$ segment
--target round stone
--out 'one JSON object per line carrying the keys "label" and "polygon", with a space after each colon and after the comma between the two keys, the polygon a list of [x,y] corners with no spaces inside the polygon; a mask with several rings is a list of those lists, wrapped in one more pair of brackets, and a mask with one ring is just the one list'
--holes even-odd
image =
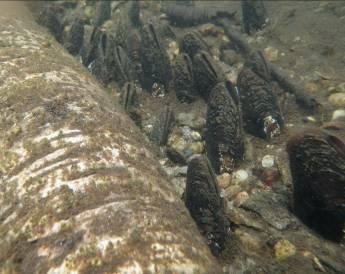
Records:
{"label": "round stone", "polygon": [[261,162],[262,166],[262,167],[266,168],[270,168],[273,167],[275,162],[274,157],[273,155],[265,155],[262,160]]}

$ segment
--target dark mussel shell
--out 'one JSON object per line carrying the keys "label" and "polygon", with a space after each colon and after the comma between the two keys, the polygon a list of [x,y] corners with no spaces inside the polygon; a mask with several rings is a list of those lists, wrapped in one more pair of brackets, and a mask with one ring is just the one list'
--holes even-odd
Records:
{"label": "dark mussel shell", "polygon": [[160,85],[166,90],[171,79],[172,75],[169,59],[166,52],[164,47],[160,40],[158,33],[153,23],[149,23],[144,26],[141,31],[141,46],[142,66],[144,71],[145,79],[142,84],[146,89],[151,89],[154,84]]}
{"label": "dark mussel shell", "polygon": [[49,5],[49,6],[45,7],[39,15],[37,20],[39,24],[47,28],[59,43],[60,42],[62,41],[62,35],[64,27],[60,18],[59,13],[56,12],[56,7]]}
{"label": "dark mussel shell", "polygon": [[204,40],[201,35],[198,31],[193,31],[186,33],[183,37],[181,43],[181,51],[187,53],[193,59],[194,55],[200,51],[204,51],[208,52],[209,51],[209,47]]}
{"label": "dark mussel shell", "polygon": [[64,43],[64,46],[70,54],[74,55],[78,55],[81,49],[83,44],[84,34],[84,25],[82,20],[78,19],[76,19],[72,24],[66,40]]}
{"label": "dark mussel shell", "polygon": [[161,146],[165,145],[167,141],[168,137],[169,134],[174,124],[175,120],[175,118],[173,110],[168,106],[167,105],[159,115],[154,124],[153,127],[152,131],[149,137],[151,141],[152,141]]}
{"label": "dark mussel shell", "polygon": [[278,105],[276,96],[273,92],[269,79],[269,71],[266,63],[262,55],[258,53],[257,55],[253,55],[253,59],[247,61],[238,77],[237,84],[239,91],[246,130],[254,135],[263,138],[271,138],[280,135],[283,125],[283,120],[280,109]]}
{"label": "dark mussel shell", "polygon": [[225,75],[223,71],[218,64],[207,51],[200,51],[194,56],[193,61],[193,67],[195,83],[196,88],[198,93],[206,99],[208,98],[209,94],[212,89],[217,83],[225,81]]}
{"label": "dark mussel shell", "polygon": [[217,84],[213,89],[210,94],[207,113],[206,124],[206,148],[207,154],[216,173],[230,172],[243,160],[244,148],[244,138],[243,133],[241,111],[237,92],[229,81],[228,81]]}
{"label": "dark mussel shell", "polygon": [[188,54],[183,53],[176,57],[174,68],[174,85],[177,98],[181,102],[192,102],[195,98],[194,82],[193,69],[193,65],[191,60]]}
{"label": "dark mussel shell", "polygon": [[128,13],[129,18],[131,23],[134,27],[138,28],[141,26],[140,13],[140,1],[138,0],[132,0],[130,4],[130,7]]}
{"label": "dark mussel shell", "polygon": [[185,204],[202,233],[206,238],[213,254],[218,255],[225,247],[225,243],[226,237],[230,230],[229,222],[224,213],[224,202],[220,195],[220,191],[217,184],[216,176],[209,161],[206,156],[199,156],[192,159],[188,165],[186,189],[184,195]]}
{"label": "dark mussel shell", "polygon": [[91,71],[95,76],[101,83],[106,84],[111,80],[112,76],[108,66],[107,67],[107,62],[109,54],[109,38],[106,32],[103,32],[100,37],[100,39],[97,47],[95,51],[95,59],[93,64],[91,68]]}
{"label": "dark mussel shell", "polygon": [[131,107],[135,105],[136,101],[137,92],[137,88],[134,82],[126,82],[122,88],[121,91],[120,99],[120,103],[126,111],[127,110],[131,108]]}
{"label": "dark mussel shell", "polygon": [[250,34],[259,30],[263,27],[266,21],[267,17],[266,10],[264,6],[264,4],[262,0],[243,0],[241,2],[243,19],[244,29],[247,34]]}
{"label": "dark mussel shell", "polygon": [[[295,135],[288,142],[287,149],[289,156],[290,165],[293,181],[293,189],[294,211],[299,218],[306,224],[328,239],[336,241],[340,241],[344,238],[345,216],[345,130],[323,129],[311,129]],[[336,131],[343,131],[341,135]]]}
{"label": "dark mussel shell", "polygon": [[110,19],[111,15],[111,1],[100,1],[96,3],[96,7],[93,20],[92,19],[94,27],[99,27],[106,21]]}
{"label": "dark mussel shell", "polygon": [[131,62],[125,50],[119,45],[115,45],[113,49],[112,59],[111,57],[110,65],[113,69],[113,73],[114,78],[121,86],[126,82],[134,80],[134,70],[132,66]]}
{"label": "dark mussel shell", "polygon": [[105,32],[98,28],[93,27],[92,33],[89,39],[85,41],[81,51],[82,62],[84,66],[89,67],[90,64],[95,60],[97,47],[99,47],[100,39],[103,33]]}

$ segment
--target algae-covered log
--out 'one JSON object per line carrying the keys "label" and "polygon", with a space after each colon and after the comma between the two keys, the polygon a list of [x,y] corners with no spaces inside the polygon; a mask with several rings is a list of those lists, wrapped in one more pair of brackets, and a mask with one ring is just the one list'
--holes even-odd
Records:
{"label": "algae-covered log", "polygon": [[61,48],[48,33],[34,22],[27,10],[18,3],[0,2],[0,224],[0,273],[219,273],[218,266],[179,197],[174,193],[140,132],[126,115],[111,103],[106,93],[77,61]]}

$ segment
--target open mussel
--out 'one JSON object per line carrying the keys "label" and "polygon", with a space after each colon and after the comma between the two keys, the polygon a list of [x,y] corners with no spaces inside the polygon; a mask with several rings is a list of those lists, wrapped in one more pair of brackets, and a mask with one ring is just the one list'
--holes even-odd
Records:
{"label": "open mussel", "polygon": [[225,247],[225,240],[230,231],[229,222],[224,213],[224,203],[219,190],[215,173],[214,172],[209,161],[206,156],[199,156],[192,159],[188,165],[186,189],[184,195],[185,204],[202,233],[207,239],[209,247],[214,255],[218,255]]}
{"label": "open mussel", "polygon": [[176,96],[180,102],[186,102],[191,103],[195,98],[194,81],[193,70],[193,66],[192,62],[190,58],[187,53],[183,53],[176,57],[174,68],[174,85],[176,93]]}
{"label": "open mussel", "polygon": [[223,71],[218,64],[207,51],[200,51],[194,56],[193,61],[193,68],[196,88],[199,94],[203,96],[207,100],[208,97],[211,90],[216,84],[220,82],[225,81],[225,75]]}
{"label": "open mussel", "polygon": [[141,33],[141,47],[142,65],[144,72],[145,77],[142,84],[146,89],[151,90],[153,89],[158,90],[160,89],[163,93],[167,90],[170,79],[171,81],[172,73],[169,60],[166,51],[161,41],[156,28],[153,23],[148,23],[142,28]]}
{"label": "open mussel", "polygon": [[276,96],[273,92],[270,82],[270,73],[268,67],[264,58],[260,52],[256,52],[249,57],[238,77],[237,83],[240,95],[244,120],[246,129],[252,134],[260,137],[269,139],[274,137],[280,135],[283,125],[283,120],[280,109],[278,105]]}
{"label": "open mussel", "polygon": [[217,84],[211,91],[208,104],[206,123],[206,148],[207,154],[216,173],[231,172],[242,161],[244,152],[244,139],[242,125],[241,109],[238,95],[236,90],[229,81],[228,81]]}
{"label": "open mussel", "polygon": [[134,73],[131,62],[125,50],[119,45],[115,45],[113,52],[111,63],[112,68],[113,66],[114,74],[114,79],[121,85],[122,85],[126,82],[134,80]]}
{"label": "open mussel", "polygon": [[137,87],[135,83],[131,82],[126,82],[122,88],[121,91],[120,99],[120,103],[126,111],[130,109],[131,107],[135,105],[136,101],[137,91]]}
{"label": "open mussel", "polygon": [[288,142],[287,149],[289,156],[290,165],[293,181],[293,207],[296,214],[303,222],[321,234],[326,238],[331,240],[338,241],[344,240],[345,220],[345,128],[344,124],[340,126],[330,124],[321,129],[312,129],[306,130],[291,137]]}

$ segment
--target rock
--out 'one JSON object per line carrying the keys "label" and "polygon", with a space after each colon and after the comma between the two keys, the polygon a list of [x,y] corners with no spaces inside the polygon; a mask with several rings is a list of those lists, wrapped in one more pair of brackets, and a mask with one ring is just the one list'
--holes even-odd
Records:
{"label": "rock", "polygon": [[276,49],[272,47],[266,47],[263,52],[264,57],[269,61],[276,61],[278,59],[278,55],[279,51]]}
{"label": "rock", "polygon": [[278,169],[274,167],[270,168],[265,168],[262,172],[260,176],[260,180],[266,185],[268,186],[272,186],[274,182],[278,181],[279,177],[280,179],[280,174]]}
{"label": "rock", "polygon": [[258,251],[260,250],[262,245],[259,238],[254,236],[255,235],[250,234],[239,229],[236,229],[234,233],[234,236],[238,238],[244,248],[251,251]]}
{"label": "rock", "polygon": [[233,173],[233,181],[236,183],[244,181],[249,178],[248,172],[246,170],[240,169],[242,170],[237,170],[237,171]]}
{"label": "rock", "polygon": [[335,93],[333,94],[328,97],[328,100],[333,106],[338,107],[345,107],[345,93]]}
{"label": "rock", "polygon": [[241,187],[238,185],[232,185],[228,187],[225,190],[224,196],[229,200],[231,199],[241,191]]}
{"label": "rock", "polygon": [[307,117],[303,117],[302,120],[303,122],[308,123],[315,123],[318,121],[312,116],[305,116]]}
{"label": "rock", "polygon": [[234,200],[233,201],[233,205],[237,207],[241,206],[242,204],[248,200],[249,196],[247,192],[245,191],[241,191],[243,192],[240,192],[236,195]]}
{"label": "rock", "polygon": [[194,154],[201,154],[204,150],[204,146],[203,142],[195,142],[193,143],[188,147],[192,150],[193,155]]}
{"label": "rock", "polygon": [[265,155],[262,160],[261,162],[262,166],[262,167],[266,168],[270,168],[274,166],[275,162],[274,156],[272,155]]}
{"label": "rock", "polygon": [[318,92],[319,88],[318,87],[315,83],[311,82],[307,82],[309,83],[306,83],[304,87],[307,92],[311,93],[315,94],[314,93]]}
{"label": "rock", "polygon": [[205,118],[201,117],[197,117],[192,113],[179,113],[177,116],[177,120],[178,124],[187,126],[193,129],[201,129],[205,126],[206,122]]}
{"label": "rock", "polygon": [[292,243],[285,239],[282,239],[277,242],[274,247],[275,257],[279,260],[287,258],[294,255],[296,252],[296,248]]}
{"label": "rock", "polygon": [[345,93],[345,82],[341,83],[340,84],[336,86],[336,90],[339,92],[341,92]]}
{"label": "rock", "polygon": [[218,182],[218,186],[223,189],[225,189],[229,187],[231,182],[231,175],[228,173],[224,173],[220,175],[217,178]]}
{"label": "rock", "polygon": [[339,110],[335,110],[332,115],[332,120],[336,120],[340,118],[343,118],[344,120],[345,116],[345,110],[343,109],[337,109]]}
{"label": "rock", "polygon": [[167,53],[167,54],[171,63],[175,63],[174,62],[176,58],[179,54],[179,47],[176,41],[171,41],[168,46],[167,51],[166,49]]}
{"label": "rock", "polygon": [[201,141],[202,139],[200,133],[196,131],[193,131],[191,134],[192,139],[195,141]]}

